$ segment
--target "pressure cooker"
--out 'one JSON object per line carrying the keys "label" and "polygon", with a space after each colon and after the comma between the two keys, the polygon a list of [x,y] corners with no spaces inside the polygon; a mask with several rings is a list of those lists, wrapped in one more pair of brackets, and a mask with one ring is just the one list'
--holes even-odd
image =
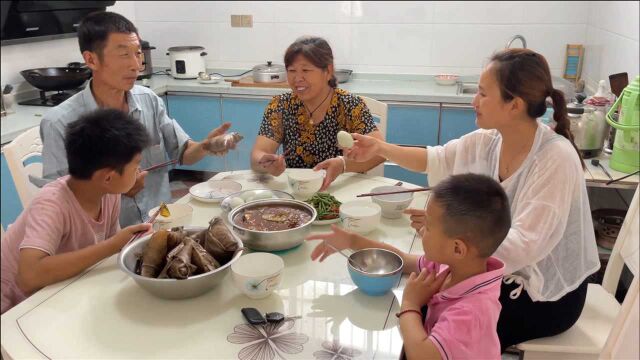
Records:
{"label": "pressure cooker", "polygon": [[206,72],[205,56],[208,54],[203,51],[205,47],[197,46],[178,46],[178,47],[169,47],[167,54],[170,58],[171,70],[171,76],[177,79],[196,79],[200,72]]}
{"label": "pressure cooker", "polygon": [[259,83],[277,83],[287,81],[286,70],[285,65],[273,64],[271,60],[266,62],[268,63],[258,65],[252,68],[253,78],[254,82]]}
{"label": "pressure cooker", "polygon": [[152,60],[151,55],[151,50],[156,49],[152,45],[151,47],[148,41],[141,40],[140,42],[142,51],[141,65],[141,69],[137,78],[139,80],[143,79],[150,78],[153,72]]}

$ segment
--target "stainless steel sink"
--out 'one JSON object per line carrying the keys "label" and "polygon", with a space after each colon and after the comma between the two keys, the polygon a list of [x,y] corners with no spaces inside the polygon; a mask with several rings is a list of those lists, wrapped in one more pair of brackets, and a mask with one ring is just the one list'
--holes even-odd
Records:
{"label": "stainless steel sink", "polygon": [[473,95],[477,93],[478,91],[478,84],[476,83],[464,82],[459,82],[458,85],[457,91],[457,95]]}

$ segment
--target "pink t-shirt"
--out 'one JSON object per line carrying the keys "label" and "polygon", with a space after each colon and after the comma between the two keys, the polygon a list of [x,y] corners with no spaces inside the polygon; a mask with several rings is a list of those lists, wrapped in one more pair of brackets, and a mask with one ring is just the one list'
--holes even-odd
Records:
{"label": "pink t-shirt", "polygon": [[19,253],[21,248],[33,248],[41,250],[51,255],[59,254],[73,251],[87,247],[112,236],[120,230],[119,222],[120,200],[120,194],[108,194],[103,196],[99,221],[95,221],[84,211],[67,185],[68,176],[64,176],[44,186],[28,207],[7,230],[1,245],[1,280],[2,290],[1,312],[3,313],[26,298],[16,285],[16,279],[18,268]]}
{"label": "pink t-shirt", "polygon": [[[427,317],[424,325],[430,339],[439,351],[442,359],[446,360],[459,359],[501,359],[500,343],[497,333],[497,325],[501,307],[499,300],[504,264],[496,258],[492,257],[487,260],[487,271],[467,279],[449,288],[434,295],[428,305]],[[442,265],[426,260],[423,255],[418,262],[418,268],[441,272],[446,269],[448,265]]]}

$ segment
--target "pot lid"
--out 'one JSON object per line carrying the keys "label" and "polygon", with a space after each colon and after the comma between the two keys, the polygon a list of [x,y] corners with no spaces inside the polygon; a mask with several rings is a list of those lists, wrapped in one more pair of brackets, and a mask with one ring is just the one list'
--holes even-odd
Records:
{"label": "pot lid", "polygon": [[286,69],[284,65],[277,64],[273,64],[271,61],[267,61],[267,63],[265,64],[259,64],[252,68],[255,73],[276,74],[286,73]]}
{"label": "pot lid", "polygon": [[170,47],[167,51],[174,52],[193,51],[201,51],[205,49],[204,47],[200,46],[179,46],[175,47]]}

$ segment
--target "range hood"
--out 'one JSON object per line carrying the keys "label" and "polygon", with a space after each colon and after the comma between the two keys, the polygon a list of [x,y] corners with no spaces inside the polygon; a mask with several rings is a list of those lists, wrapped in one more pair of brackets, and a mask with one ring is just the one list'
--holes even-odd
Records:
{"label": "range hood", "polygon": [[1,5],[1,46],[7,45],[72,37],[76,36],[79,22],[88,14],[95,11],[105,11],[107,6],[113,5],[116,1],[6,1],[2,0]]}

